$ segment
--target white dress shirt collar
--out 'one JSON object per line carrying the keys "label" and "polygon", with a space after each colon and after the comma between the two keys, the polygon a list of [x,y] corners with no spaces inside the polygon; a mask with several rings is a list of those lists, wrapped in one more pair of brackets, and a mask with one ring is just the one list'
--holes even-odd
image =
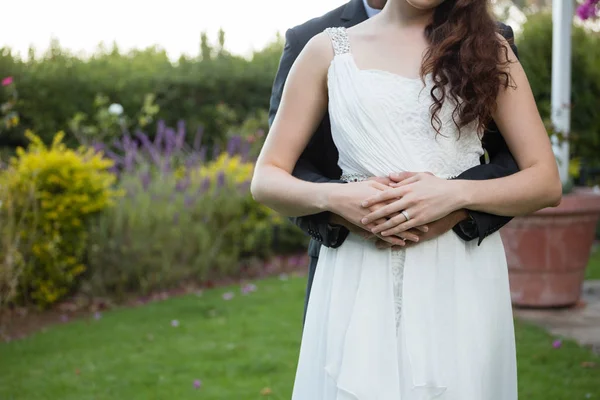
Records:
{"label": "white dress shirt collar", "polygon": [[370,18],[374,16],[380,12],[380,10],[374,8],[369,6],[367,2],[367,0],[363,0],[363,2],[368,18]]}

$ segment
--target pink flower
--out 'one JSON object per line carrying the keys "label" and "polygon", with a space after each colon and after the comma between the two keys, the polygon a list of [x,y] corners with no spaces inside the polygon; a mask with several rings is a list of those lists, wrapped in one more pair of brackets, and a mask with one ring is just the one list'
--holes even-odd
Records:
{"label": "pink flower", "polygon": [[177,320],[172,320],[171,322],[171,326],[176,327],[180,326],[179,325],[179,321]]}
{"label": "pink flower", "polygon": [[293,256],[288,259],[288,264],[295,267],[303,265],[302,264],[302,258],[298,256]]}
{"label": "pink flower", "polygon": [[577,14],[580,19],[585,20],[596,16],[596,8],[599,1],[600,0],[587,0],[577,8]]}
{"label": "pink flower", "polygon": [[246,295],[257,290],[257,289],[256,285],[252,284],[245,284],[241,289],[242,294]]}
{"label": "pink flower", "polygon": [[2,79],[1,84],[4,88],[4,86],[8,86],[12,84],[13,82],[13,77],[9,76]]}
{"label": "pink flower", "polygon": [[195,381],[194,379],[193,386],[195,389],[199,389],[202,385],[202,384],[201,380],[196,379]]}
{"label": "pink flower", "polygon": [[562,342],[559,338],[559,340],[555,340],[552,345],[553,347],[553,348],[557,349],[561,347],[562,346]]}
{"label": "pink flower", "polygon": [[224,300],[228,301],[232,299],[233,299],[234,295],[232,292],[227,292],[223,294],[222,297]]}

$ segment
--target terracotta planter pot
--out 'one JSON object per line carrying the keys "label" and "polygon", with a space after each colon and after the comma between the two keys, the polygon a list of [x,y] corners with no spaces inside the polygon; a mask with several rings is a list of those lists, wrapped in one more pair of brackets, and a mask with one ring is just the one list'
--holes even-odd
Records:
{"label": "terracotta planter pot", "polygon": [[548,208],[527,216],[517,217],[503,228],[501,233],[507,257],[512,300],[514,305],[525,307],[562,307],[574,305],[579,300],[586,267],[588,263],[600,213],[600,195],[594,193],[589,189],[577,189],[572,193],[564,196],[560,205],[555,208]]}

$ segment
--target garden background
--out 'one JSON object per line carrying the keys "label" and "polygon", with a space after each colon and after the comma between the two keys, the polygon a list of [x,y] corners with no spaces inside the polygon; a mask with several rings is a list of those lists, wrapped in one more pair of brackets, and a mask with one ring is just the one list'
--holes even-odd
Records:
{"label": "garden background", "polygon": [[[0,49],[0,162],[0,307],[2,318],[0,353],[0,399],[139,399],[203,398],[220,399],[289,398],[301,327],[307,237],[285,220],[252,200],[248,189],[254,161],[266,134],[269,96],[283,46],[281,37],[245,58],[227,51],[227,33],[220,31],[216,42],[201,34],[198,54],[173,60],[158,47],[123,52],[117,45],[105,46],[88,58],[77,57],[54,40],[43,55],[33,49],[23,58],[7,48]],[[541,331],[518,323],[522,397],[529,399],[600,398],[600,374],[595,356],[569,342],[552,349],[553,338]],[[600,161],[600,37],[592,28],[574,27],[573,53],[572,178],[581,184],[598,184]],[[540,112],[548,120],[550,104],[552,21],[547,12],[530,13],[517,37],[520,58],[530,80]],[[596,254],[589,271],[590,278],[600,279],[600,262]],[[65,323],[75,319],[79,321],[47,329],[48,323]],[[267,275],[274,277],[250,283]],[[163,302],[153,302],[188,293]]]}

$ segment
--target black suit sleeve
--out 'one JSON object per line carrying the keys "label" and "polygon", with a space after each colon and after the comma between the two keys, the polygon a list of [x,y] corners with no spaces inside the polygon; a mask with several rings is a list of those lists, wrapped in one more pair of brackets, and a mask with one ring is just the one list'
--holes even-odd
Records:
{"label": "black suit sleeve", "polygon": [[[348,230],[343,227],[329,224],[330,213],[321,213],[291,219],[298,227],[308,234],[315,240],[328,247],[336,247],[340,246],[348,234]],[[294,62],[300,53],[303,46],[299,41],[293,29],[286,31],[286,42],[274,82],[270,101],[269,118],[269,125],[272,124],[280,104],[286,79]],[[317,183],[334,182],[342,183],[341,181],[327,177],[322,172],[323,168],[319,168],[319,158],[323,157],[323,153],[318,151],[320,138],[323,136],[321,130],[328,129],[328,124],[322,123],[306,149],[300,157],[293,171],[294,176],[303,180]]]}
{"label": "black suit sleeve", "polygon": [[[519,171],[517,164],[508,147],[504,139],[493,122],[483,137],[483,144],[489,156],[489,163],[480,165],[472,168],[464,172],[454,179],[483,180],[506,177]],[[469,215],[469,219],[455,226],[454,230],[463,240],[468,241],[478,238],[478,245],[485,239],[484,238],[497,231],[509,222],[513,217],[500,216],[482,212],[468,210]],[[517,49],[514,43],[514,35],[512,30],[509,26],[501,25],[500,31],[510,44],[513,51],[518,56]]]}

